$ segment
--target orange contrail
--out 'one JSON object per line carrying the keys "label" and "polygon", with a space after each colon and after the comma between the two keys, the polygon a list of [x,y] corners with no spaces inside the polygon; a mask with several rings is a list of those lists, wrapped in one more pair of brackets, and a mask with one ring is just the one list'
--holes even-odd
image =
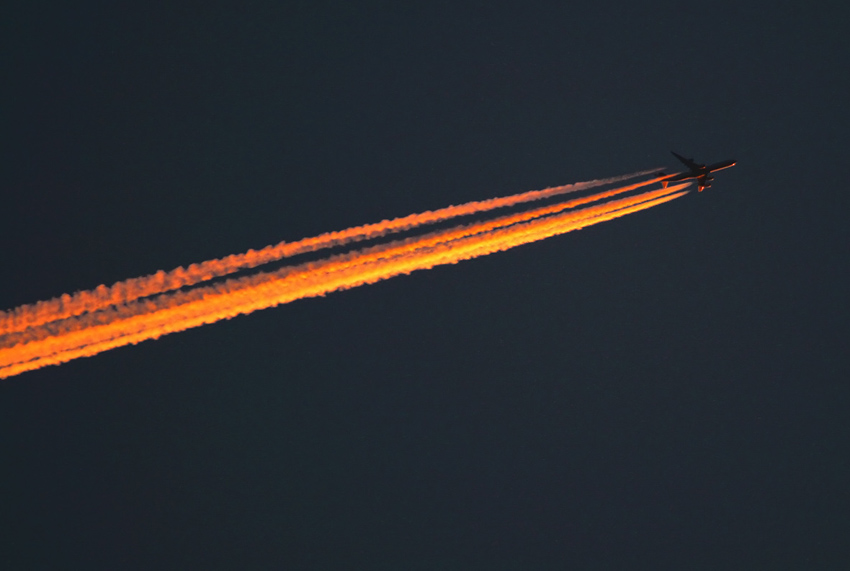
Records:
{"label": "orange contrail", "polygon": [[[640,182],[576,199],[523,212],[498,217],[492,220],[457,226],[402,240],[398,240],[374,246],[369,248],[329,258],[333,260],[355,260],[358,265],[377,259],[386,258],[409,251],[411,244],[421,248],[451,241],[553,214],[582,205],[599,201],[641,187],[644,183]],[[51,321],[49,327],[33,327],[23,331],[0,336],[0,347],[31,342],[76,330],[84,329],[111,319],[117,312],[126,317],[129,306],[128,302],[123,304],[115,304],[120,309],[92,312],[75,319],[56,319]],[[620,202],[612,201],[593,208],[587,208],[576,212],[573,216],[591,216],[597,211],[610,209]],[[309,263],[305,266],[286,267],[273,274],[278,278],[304,267],[310,267]],[[654,191],[670,193],[678,187],[672,187],[665,190]],[[313,263],[324,264],[327,260]],[[142,305],[135,305],[131,307],[142,307]]]}
{"label": "orange contrail", "polygon": [[[201,288],[207,291],[172,294],[157,303],[146,301],[138,303],[147,314],[139,314],[137,319],[119,321],[122,316],[113,316],[114,321],[102,327],[49,339],[44,343],[14,347],[18,362],[31,358],[42,358],[37,362],[20,364],[7,370],[0,369],[0,376],[7,376],[25,370],[68,360],[77,356],[91,355],[109,348],[156,337],[169,332],[180,330],[310,295],[320,295],[336,289],[354,286],[442,263],[448,263],[515,245],[490,247],[488,252],[480,251],[459,255],[460,250],[453,245],[448,257],[436,250],[438,257],[432,255],[429,261],[422,258],[409,260],[414,265],[394,263],[394,258],[382,262],[395,265],[390,272],[380,267],[368,272],[355,268],[344,260],[331,260],[317,264],[305,264],[301,271],[285,281],[269,274],[229,281],[222,287]],[[629,204],[637,204],[651,196],[660,195],[666,191],[657,191],[611,205],[607,210],[596,207],[599,220],[581,223],[580,217],[593,217],[587,212],[567,214],[578,224],[548,231],[548,236],[618,216],[653,205],[640,205],[630,210],[618,210]],[[354,272],[354,280],[342,272],[347,267]],[[315,280],[303,280],[314,273],[319,280],[317,290]],[[7,363],[9,355],[4,355],[3,364]],[[527,237],[517,243],[530,241]],[[533,239],[544,237],[538,233]],[[268,296],[276,291],[276,298]],[[269,290],[269,285],[278,287]],[[516,235],[515,229],[509,233]]]}
{"label": "orange contrail", "polygon": [[[481,222],[430,233],[418,238],[396,241],[268,273],[261,273],[183,292],[167,293],[151,299],[134,301],[121,306],[48,324],[33,331],[42,331],[36,338],[9,346],[3,337],[5,348],[0,349],[0,378],[84,356],[90,356],[111,348],[134,343],[302,298],[320,295],[377,281],[418,270],[477,257],[629,214],[682,196],[684,184],[566,212],[563,204],[536,210],[537,215],[520,219],[508,215],[495,221]],[[598,200],[608,192],[587,198]],[[562,205],[561,211],[551,209]]]}
{"label": "orange contrail", "polygon": [[[107,307],[201,283],[208,280],[300,254],[384,236],[413,229],[422,225],[448,221],[456,217],[470,215],[615,183],[656,172],[656,169],[631,174],[526,192],[506,197],[477,201],[347,229],[289,243],[285,242],[259,250],[212,260],[165,272],[161,270],[154,274],[118,282],[109,287],[102,285],[92,290],[81,291],[45,301],[21,306],[6,312],[0,311],[0,335],[12,333],[53,321],[100,310]],[[654,178],[637,184],[641,186],[652,184],[660,179]]]}

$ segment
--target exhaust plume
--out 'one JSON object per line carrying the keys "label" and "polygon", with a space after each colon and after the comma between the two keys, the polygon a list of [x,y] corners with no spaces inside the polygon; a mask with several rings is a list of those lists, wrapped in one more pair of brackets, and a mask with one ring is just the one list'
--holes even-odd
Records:
{"label": "exhaust plume", "polygon": [[[160,270],[154,274],[118,282],[110,286],[101,285],[94,289],[68,294],[49,300],[22,306],[7,312],[0,311],[0,335],[11,333],[58,319],[63,319],[141,298],[194,285],[215,278],[301,254],[411,230],[423,225],[447,221],[460,216],[476,214],[560,195],[612,184],[651,173],[656,171],[643,171],[638,173],[527,192],[505,197],[472,202],[347,229],[293,242],[284,242],[256,251],[252,249],[244,253],[177,268],[168,272]],[[638,184],[642,186],[657,182],[653,179]]]}
{"label": "exhaust plume", "polygon": [[[126,296],[98,309],[67,316],[65,312],[43,316],[40,324],[8,332],[0,337],[0,378],[130,344],[303,298],[317,296],[382,280],[392,277],[497,252],[653,207],[686,194],[684,184],[611,200],[605,200],[659,180],[654,179],[530,210],[433,231],[419,236],[396,240],[268,272],[261,272],[183,291],[164,291],[158,294],[133,297],[134,291],[124,290]],[[363,236],[362,226],[324,236]],[[511,200],[534,193],[524,193],[498,200]],[[484,201],[450,208],[475,208],[468,205],[490,203]],[[431,216],[443,210],[414,216]],[[442,220],[461,215],[447,215]]]}

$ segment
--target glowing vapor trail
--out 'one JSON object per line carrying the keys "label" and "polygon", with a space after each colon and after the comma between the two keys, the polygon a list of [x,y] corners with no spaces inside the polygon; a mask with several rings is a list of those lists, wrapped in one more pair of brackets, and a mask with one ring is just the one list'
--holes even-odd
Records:
{"label": "glowing vapor trail", "polygon": [[[352,259],[361,264],[374,259],[386,258],[409,250],[412,244],[419,249],[441,243],[446,243],[472,235],[486,232],[560,212],[627,192],[643,186],[644,181],[572,200],[469,224],[463,224],[423,235],[376,245],[369,248],[328,258],[334,260]],[[50,322],[49,326],[29,328],[25,331],[12,333],[0,337],[0,347],[23,343],[28,343],[74,330],[84,329],[111,319],[117,310],[106,310],[92,312],[75,319],[57,319]],[[608,210],[620,202],[609,202],[593,208],[586,208],[575,212],[573,216],[587,217],[599,210]],[[318,267],[308,264],[301,266],[290,266],[269,274],[262,273],[257,275],[273,275],[279,278],[303,267]],[[116,305],[121,308],[122,315],[126,317],[130,302]],[[654,191],[668,193],[681,187],[672,187],[665,190]],[[317,265],[328,260],[312,262]],[[137,304],[131,307],[143,307]]]}
{"label": "glowing vapor trail", "polygon": [[[53,321],[100,310],[107,307],[201,283],[213,279],[296,255],[381,237],[413,229],[423,225],[447,221],[460,216],[482,213],[499,208],[508,207],[574,192],[612,184],[656,172],[656,168],[631,174],[555,187],[458,205],[324,234],[294,242],[284,242],[255,251],[234,255],[177,268],[168,272],[160,270],[154,274],[118,282],[109,287],[102,285],[92,290],[81,291],[33,304],[24,305],[6,312],[0,311],[0,335],[12,333]],[[655,178],[637,184],[644,187],[661,179]]]}
{"label": "glowing vapor trail", "polygon": [[186,291],[162,294],[154,298],[132,301],[116,307],[50,323],[27,330],[24,335],[0,337],[0,378],[134,343],[303,298],[375,282],[395,276],[492,253],[622,216],[672,200],[687,193],[679,191],[688,185],[684,184],[570,210],[578,205],[598,201],[624,190],[616,189],[580,199],[539,208],[531,211],[436,231],[417,237],[394,241],[267,273],[260,273]]}

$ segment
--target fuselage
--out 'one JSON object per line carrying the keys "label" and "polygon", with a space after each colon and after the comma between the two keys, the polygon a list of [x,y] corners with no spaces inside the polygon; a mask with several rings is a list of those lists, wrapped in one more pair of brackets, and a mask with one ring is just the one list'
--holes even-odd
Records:
{"label": "fuselage", "polygon": [[737,162],[734,160],[729,160],[713,164],[706,167],[709,172],[713,172],[734,166]]}
{"label": "fuselage", "polygon": [[728,160],[722,162],[711,164],[713,165],[696,165],[688,171],[670,176],[665,180],[669,182],[686,180],[704,177],[709,175],[714,172],[736,165],[736,160]]}
{"label": "fuselage", "polygon": [[729,160],[711,164],[712,165],[697,164],[691,159],[687,159],[673,152],[674,156],[687,166],[689,170],[682,173],[666,176],[662,182],[666,188],[667,183],[696,179],[699,192],[711,186],[711,182],[714,178],[711,173],[736,165],[736,160]]}

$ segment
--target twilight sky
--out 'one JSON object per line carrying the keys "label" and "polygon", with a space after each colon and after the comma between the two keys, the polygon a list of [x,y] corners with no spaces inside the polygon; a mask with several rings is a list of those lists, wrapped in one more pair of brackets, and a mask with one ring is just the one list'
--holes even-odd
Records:
{"label": "twilight sky", "polygon": [[703,162],[738,159],[706,192],[624,218],[491,256],[281,307],[15,377],[0,382],[0,476],[7,498],[0,510],[0,566],[5,568],[584,569],[842,568],[850,558],[845,539],[850,528],[847,321],[848,245],[846,171],[850,125],[846,10],[842,4],[607,2],[581,7],[529,2],[408,3],[258,2],[83,2],[11,2],[0,24],[5,84],[0,135],[3,147],[2,308],[306,236],[458,203],[675,164],[670,149]]}

